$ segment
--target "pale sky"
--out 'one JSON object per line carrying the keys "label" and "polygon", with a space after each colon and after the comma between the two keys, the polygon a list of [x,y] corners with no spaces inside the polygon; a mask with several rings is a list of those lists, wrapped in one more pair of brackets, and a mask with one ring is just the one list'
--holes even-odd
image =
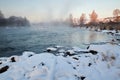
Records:
{"label": "pale sky", "polygon": [[13,15],[18,16],[22,16],[22,17],[26,16],[31,22],[35,22],[46,21],[53,20],[64,19],[68,17],[70,13],[72,13],[74,17],[78,17],[79,18],[82,13],[86,13],[87,17],[89,18],[88,14],[89,15],[93,10],[95,10],[97,14],[98,12],[98,17],[101,18],[112,16],[113,10],[117,8],[120,9],[120,0],[0,0],[0,9],[3,13],[5,16],[6,17],[12,16]]}

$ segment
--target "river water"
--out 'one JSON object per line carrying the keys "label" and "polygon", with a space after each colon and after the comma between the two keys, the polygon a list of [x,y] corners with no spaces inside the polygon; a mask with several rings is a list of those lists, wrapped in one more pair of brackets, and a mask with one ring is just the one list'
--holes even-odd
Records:
{"label": "river water", "polygon": [[30,27],[0,27],[0,57],[7,56],[16,55],[20,55],[25,51],[32,51],[38,53],[43,52],[47,47],[59,45],[62,46],[71,47],[75,46],[83,48],[85,48],[88,46],[83,44],[96,43],[107,41],[110,40],[110,36],[104,33],[103,33],[92,31],[87,30],[82,28],[82,29],[78,27],[74,28],[69,26],[61,25],[57,26],[53,25],[46,25],[42,26],[38,25],[33,25]]}

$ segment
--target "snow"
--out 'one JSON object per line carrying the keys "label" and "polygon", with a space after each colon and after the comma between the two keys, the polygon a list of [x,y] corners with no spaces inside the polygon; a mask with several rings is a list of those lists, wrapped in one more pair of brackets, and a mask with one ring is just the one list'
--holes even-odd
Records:
{"label": "snow", "polygon": [[69,54],[74,54],[75,53],[74,50],[67,50],[67,52],[71,53]]}
{"label": "snow", "polygon": [[87,51],[87,49],[82,49],[78,47],[72,47],[73,49],[73,51],[78,52],[83,51]]}
{"label": "snow", "polygon": [[110,33],[108,32],[116,33],[116,31],[114,30],[102,30],[103,33]]}
{"label": "snow", "polygon": [[[15,55],[10,57],[6,57],[0,58],[0,62],[2,62],[0,65],[0,72],[2,67],[6,66],[6,65],[10,67],[5,71],[1,73],[0,74],[0,80],[120,80],[120,46],[116,44],[106,43],[108,44],[96,45],[89,45],[91,46],[87,49],[82,49],[78,47],[74,47],[68,50],[62,49],[58,50],[59,49],[57,48],[62,48],[60,47],[53,48],[55,47],[46,48],[56,52],[56,53],[61,55],[57,55],[57,56],[51,53],[46,52],[46,53],[35,54],[34,52],[26,52],[28,51],[23,52],[23,55],[19,56]],[[89,50],[93,50],[99,52],[95,55],[94,55],[90,53],[84,53],[82,54],[77,52],[91,51]],[[74,54],[76,55],[66,56],[63,55],[67,53],[65,52],[70,52],[70,54]],[[14,56],[15,62],[12,62],[11,60]],[[57,53],[57,50],[59,51]]]}
{"label": "snow", "polygon": [[62,53],[66,52],[65,51],[64,49],[61,49],[57,52]]}
{"label": "snow", "polygon": [[54,47],[58,48],[62,48],[64,46],[62,46],[57,45],[57,46]]}
{"label": "snow", "polygon": [[89,50],[93,50],[98,51],[105,54],[106,55],[116,55],[116,57],[120,55],[120,47],[118,47],[118,45],[107,43],[109,44],[103,45],[91,45],[89,49]]}
{"label": "snow", "polygon": [[47,50],[54,51],[58,50],[57,49],[53,47],[49,47],[48,49],[47,47]]}

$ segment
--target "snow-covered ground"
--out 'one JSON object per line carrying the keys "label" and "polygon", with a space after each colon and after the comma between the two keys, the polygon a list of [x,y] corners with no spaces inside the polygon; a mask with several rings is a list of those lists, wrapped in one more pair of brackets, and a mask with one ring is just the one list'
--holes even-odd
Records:
{"label": "snow-covered ground", "polygon": [[[47,48],[47,50],[48,52],[37,54],[36,54],[33,52],[23,52],[23,55],[19,56],[15,56],[7,57],[0,58],[0,80],[120,80],[120,46],[116,44],[112,43],[106,43],[108,44],[96,45],[91,45],[87,48],[89,49],[81,49],[77,47],[69,48],[71,49],[66,49],[63,47],[55,47]],[[52,52],[54,53],[51,53]]]}

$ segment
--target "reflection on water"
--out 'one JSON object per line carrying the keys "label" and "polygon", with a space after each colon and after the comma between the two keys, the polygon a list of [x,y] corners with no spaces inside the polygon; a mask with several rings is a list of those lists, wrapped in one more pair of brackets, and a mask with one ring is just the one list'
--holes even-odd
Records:
{"label": "reflection on water", "polygon": [[[108,37],[109,39],[108,35],[96,32],[93,32],[85,30],[80,30],[80,32],[73,32],[75,33],[71,34],[71,38],[73,45],[82,46],[81,45],[81,44],[86,43],[84,44],[97,43],[109,40]],[[80,45],[79,45],[79,44],[80,44]]]}
{"label": "reflection on water", "polygon": [[43,52],[47,47],[52,46],[58,45],[72,47],[72,46],[76,46],[84,48],[87,47],[82,43],[87,43],[102,42],[108,40],[109,40],[109,36],[105,34],[97,32],[88,31],[84,29],[68,27],[66,26],[62,26],[62,25],[60,26],[41,26],[23,27],[6,27],[8,28],[1,27],[0,30],[0,56],[5,56],[16,55],[14,54],[19,55],[24,51],[33,51],[37,53]]}

